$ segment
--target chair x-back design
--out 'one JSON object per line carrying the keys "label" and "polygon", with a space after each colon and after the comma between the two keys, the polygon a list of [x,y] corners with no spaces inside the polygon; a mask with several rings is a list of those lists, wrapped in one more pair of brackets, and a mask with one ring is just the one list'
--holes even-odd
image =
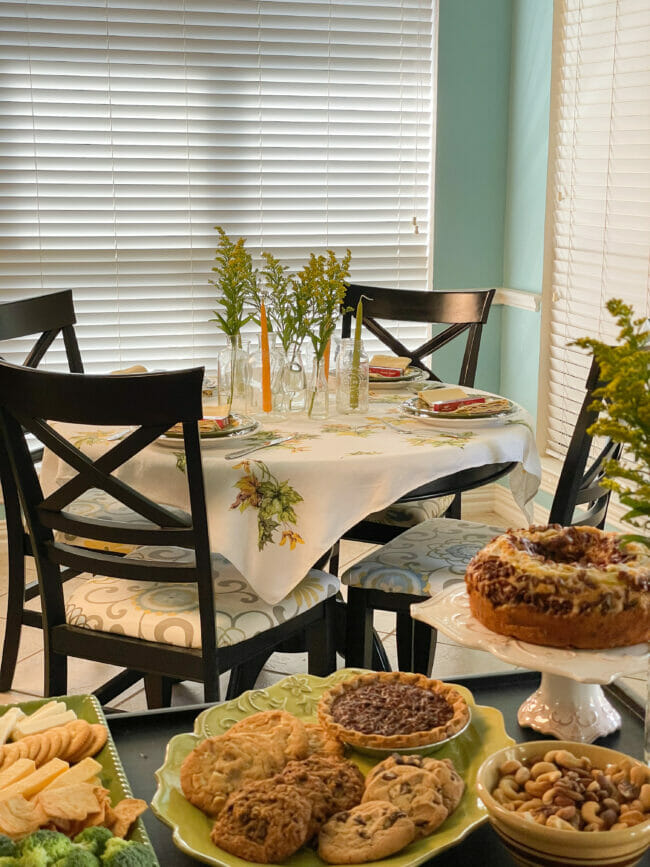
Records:
{"label": "chair x-back design", "polygon": [[[323,673],[332,663],[326,612],[327,601],[322,601],[294,618],[229,646],[222,646],[217,633],[215,603],[198,424],[202,416],[202,368],[165,373],[120,376],[84,376],[36,371],[0,363],[0,431],[21,501],[37,566],[43,606],[47,695],[67,692],[67,657],[80,657],[123,667],[127,670],[97,692],[105,702],[144,675],[152,703],[161,703],[170,680],[203,681],[205,700],[219,700],[219,675],[297,633],[313,631],[310,650],[318,646],[318,661],[309,660],[314,673]],[[67,616],[61,567],[88,579],[92,575],[138,582],[194,584],[198,590],[200,648],[149,640],[119,631],[101,631],[90,623],[78,625]],[[189,505],[189,513],[157,504],[118,477],[119,469],[176,423],[182,423],[184,453]],[[55,430],[54,424],[133,426],[135,430],[93,460]],[[30,431],[74,471],[74,476],[45,497],[27,449],[24,431]],[[72,513],[69,506],[89,489],[99,489],[136,514],[135,520],[120,522]],[[54,531],[100,542],[140,546],[135,553],[122,556],[93,548],[73,546],[60,541]],[[137,552],[151,551],[151,546],[190,552],[192,557],[161,558],[138,556]]]}

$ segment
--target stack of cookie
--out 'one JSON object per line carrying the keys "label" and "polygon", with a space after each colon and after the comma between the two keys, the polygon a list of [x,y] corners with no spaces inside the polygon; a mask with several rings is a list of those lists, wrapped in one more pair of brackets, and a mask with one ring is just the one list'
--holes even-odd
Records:
{"label": "stack of cookie", "polygon": [[188,800],[215,820],[210,839],[219,847],[246,860],[262,863],[281,862],[316,837],[319,856],[328,863],[361,863],[389,856],[415,840],[434,832],[457,807],[465,786],[450,760],[394,755],[376,765],[365,780],[356,764],[343,758],[343,745],[324,728],[301,720],[282,710],[257,713],[237,723],[223,735],[206,738],[186,758],[181,769],[181,787]]}

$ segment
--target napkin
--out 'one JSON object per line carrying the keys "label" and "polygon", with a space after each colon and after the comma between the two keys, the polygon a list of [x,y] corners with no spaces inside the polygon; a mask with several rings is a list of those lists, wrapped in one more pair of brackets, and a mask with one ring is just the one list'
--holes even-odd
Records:
{"label": "napkin", "polygon": [[411,363],[411,359],[406,357],[398,357],[386,355],[375,355],[370,359],[369,366],[370,373],[380,373],[383,375],[400,375],[408,368]]}
{"label": "napkin", "polygon": [[133,365],[133,366],[123,369],[111,371],[111,375],[120,375],[139,374],[148,372],[147,368],[141,365]]}
{"label": "napkin", "polygon": [[448,387],[444,388],[430,389],[418,392],[418,397],[430,407],[435,410],[441,412],[451,412],[457,409],[468,405],[485,403],[485,397],[480,395],[470,395],[459,387]]}

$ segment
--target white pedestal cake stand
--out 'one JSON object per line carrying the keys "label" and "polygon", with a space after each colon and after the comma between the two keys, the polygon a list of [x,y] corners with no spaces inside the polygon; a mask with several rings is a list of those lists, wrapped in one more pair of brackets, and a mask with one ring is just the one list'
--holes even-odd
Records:
{"label": "white pedestal cake stand", "polygon": [[619,677],[645,669],[648,652],[647,644],[609,650],[580,650],[554,648],[536,645],[498,634],[483,626],[470,612],[469,601],[464,584],[456,583],[426,601],[411,606],[412,617],[438,629],[461,645],[487,651],[505,662],[543,672],[540,687],[519,707],[518,723],[561,739],[589,743],[620,728],[622,718],[605,696],[601,686]]}

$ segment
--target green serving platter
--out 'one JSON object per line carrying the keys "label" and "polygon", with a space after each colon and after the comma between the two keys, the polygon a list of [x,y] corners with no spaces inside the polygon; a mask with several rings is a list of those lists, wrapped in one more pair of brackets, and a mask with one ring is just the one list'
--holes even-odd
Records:
{"label": "green serving platter", "polygon": [[[267,689],[247,691],[238,698],[210,708],[200,714],[195,721],[194,732],[175,736],[169,741],[164,763],[156,773],[158,786],[151,805],[153,812],[172,829],[174,844],[190,856],[204,863],[226,867],[245,867],[250,863],[228,853],[212,844],[210,836],[213,821],[186,800],[180,788],[180,766],[189,752],[206,737],[224,733],[237,721],[258,711],[283,709],[308,722],[315,722],[317,705],[322,694],[334,684],[360,672],[355,669],[342,669],[324,679],[304,674],[287,677]],[[428,860],[438,853],[457,844],[475,828],[487,819],[487,812],[476,794],[476,774],[483,761],[495,751],[514,743],[505,730],[502,714],[495,708],[476,705],[469,690],[461,686],[455,686],[471,707],[471,722],[464,734],[447,743],[435,754],[437,758],[451,758],[467,785],[459,807],[433,835],[414,842],[399,853],[380,862],[383,867],[412,867]],[[314,851],[303,847],[284,863],[293,867],[322,867],[323,863]],[[350,749],[349,756],[365,774],[379,761]]]}
{"label": "green serving platter", "polygon": [[[64,702],[68,708],[74,711],[79,719],[83,719],[92,724],[100,723],[108,729],[108,738],[104,748],[93,757],[103,766],[100,775],[102,784],[110,793],[112,805],[126,797],[134,797],[100,704],[95,695],[70,695],[68,696],[53,697],[0,706],[0,718],[11,707],[19,707],[27,714],[31,714],[44,704],[53,700]],[[153,850],[153,848],[142,821],[138,819],[129,832],[128,839],[142,843]]]}

